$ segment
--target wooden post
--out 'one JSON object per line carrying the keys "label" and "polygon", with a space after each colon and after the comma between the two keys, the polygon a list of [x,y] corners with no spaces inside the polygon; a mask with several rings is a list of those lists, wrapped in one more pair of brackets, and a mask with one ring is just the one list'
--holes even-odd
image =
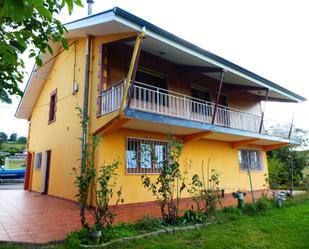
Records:
{"label": "wooden post", "polygon": [[140,43],[138,47],[137,56],[136,55],[135,63],[133,69],[131,84],[131,87],[129,88],[129,92],[127,106],[130,107],[130,105],[133,94],[134,87],[136,76],[138,65],[140,55],[141,47],[142,40],[140,40]]}
{"label": "wooden post", "polygon": [[214,110],[212,120],[212,124],[214,124],[216,116],[218,104],[219,103],[221,91],[223,82],[224,74],[224,70],[222,70],[220,77],[220,82],[217,96]]}
{"label": "wooden post", "polygon": [[130,85],[133,72],[136,60],[138,54],[139,48],[141,44],[141,41],[145,35],[145,32],[141,32],[137,37],[133,53],[129,69],[127,76],[126,83],[124,90],[123,96],[120,108],[120,113],[123,112],[127,98],[128,94],[129,87]]}
{"label": "wooden post", "polygon": [[264,121],[265,109],[266,111],[266,106],[268,99],[269,93],[269,89],[266,89],[266,94],[264,108],[262,113],[260,126],[259,129],[259,133],[263,132],[262,131]]}

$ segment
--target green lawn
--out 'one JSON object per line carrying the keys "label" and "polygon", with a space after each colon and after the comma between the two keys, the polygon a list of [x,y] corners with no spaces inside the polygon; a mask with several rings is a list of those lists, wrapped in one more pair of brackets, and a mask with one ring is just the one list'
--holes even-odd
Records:
{"label": "green lawn", "polygon": [[[122,248],[149,249],[161,249],[165,248],[172,249],[215,248],[235,249],[242,248],[254,249],[259,248],[286,249],[309,248],[309,203],[307,203],[280,209],[273,209],[264,214],[251,216],[230,214],[229,216],[225,215],[218,224],[209,226],[209,227],[189,232],[184,232],[171,235],[167,235],[119,244],[114,244],[107,248],[112,249]],[[0,246],[0,249],[23,249],[22,247]],[[69,249],[64,246],[56,246],[55,249]]]}

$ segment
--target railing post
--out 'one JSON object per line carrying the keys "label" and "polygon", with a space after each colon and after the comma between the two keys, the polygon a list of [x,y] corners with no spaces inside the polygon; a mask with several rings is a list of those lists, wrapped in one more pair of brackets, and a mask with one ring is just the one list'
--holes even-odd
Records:
{"label": "railing post", "polygon": [[212,124],[214,124],[216,116],[218,105],[220,98],[223,81],[224,75],[224,70],[222,70],[220,77],[220,82],[217,96],[215,105],[212,119]]}
{"label": "railing post", "polygon": [[266,95],[264,107],[262,114],[261,119],[259,130],[259,133],[263,132],[262,131],[263,126],[264,118],[266,108],[267,100],[268,102],[269,89],[266,89]]}

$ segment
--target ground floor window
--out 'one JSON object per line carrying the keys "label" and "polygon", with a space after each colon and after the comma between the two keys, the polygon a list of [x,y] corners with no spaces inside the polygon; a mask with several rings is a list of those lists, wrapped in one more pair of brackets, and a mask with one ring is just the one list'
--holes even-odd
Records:
{"label": "ground floor window", "polygon": [[246,171],[249,169],[253,171],[263,170],[262,159],[262,154],[260,150],[243,149],[239,149],[238,154],[240,164],[240,168],[242,171]]}
{"label": "ground floor window", "polygon": [[35,169],[41,169],[42,159],[42,153],[40,152],[38,153],[36,153],[35,158]]}
{"label": "ground floor window", "polygon": [[126,138],[126,169],[127,173],[160,173],[162,165],[162,163],[166,160],[168,151],[168,142],[164,141],[154,140],[135,138]]}

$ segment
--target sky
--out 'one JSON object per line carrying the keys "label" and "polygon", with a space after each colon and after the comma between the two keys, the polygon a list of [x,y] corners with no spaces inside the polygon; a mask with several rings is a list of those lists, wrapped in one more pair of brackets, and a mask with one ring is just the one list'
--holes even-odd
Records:
{"label": "sky", "polygon": [[[189,1],[175,0],[158,0],[154,1],[140,0],[94,0],[93,13],[101,12],[116,6],[120,7],[180,37],[262,76],[309,99],[309,76],[308,72],[309,44],[309,34],[308,30],[309,20],[308,10],[309,6],[309,1],[296,0],[292,1],[262,0],[193,0]],[[290,123],[295,109],[295,125],[303,129],[309,130],[309,101],[299,104],[267,103],[265,117],[284,122]],[[0,102],[0,130],[10,134],[15,132],[21,135],[27,136],[28,126],[27,121],[14,118],[19,99],[14,96],[12,105],[7,105]],[[88,15],[85,1],[85,8],[75,8],[74,12],[70,17],[65,10],[58,18],[63,22],[68,22]],[[23,55],[27,70],[25,82],[30,74],[34,62],[27,59],[27,55]],[[25,88],[25,83],[20,87]]]}

